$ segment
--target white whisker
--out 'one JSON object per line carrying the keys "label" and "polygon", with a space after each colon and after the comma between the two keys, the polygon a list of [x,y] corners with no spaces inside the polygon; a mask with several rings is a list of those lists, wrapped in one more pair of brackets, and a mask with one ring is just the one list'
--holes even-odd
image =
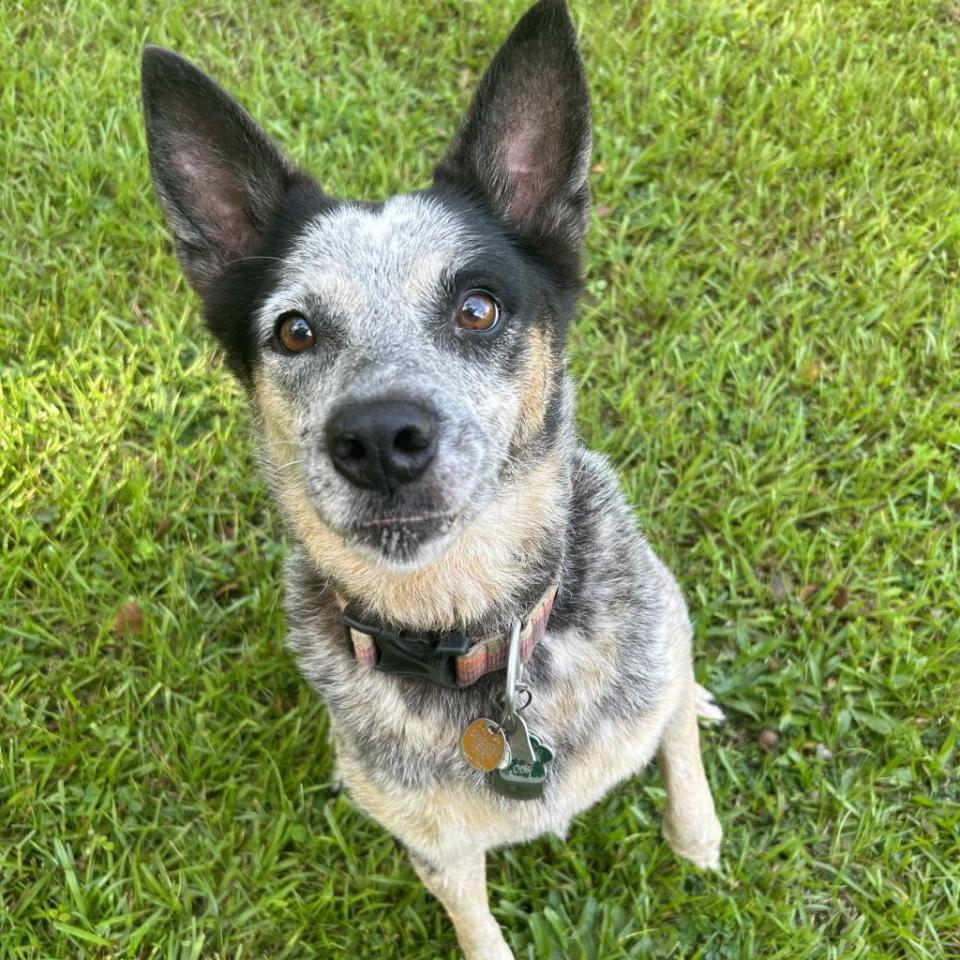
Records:
{"label": "white whisker", "polygon": [[263,255],[253,255],[244,257],[228,261],[224,266],[228,266],[239,263],[256,260],[268,260],[278,262],[284,262],[282,258]]}

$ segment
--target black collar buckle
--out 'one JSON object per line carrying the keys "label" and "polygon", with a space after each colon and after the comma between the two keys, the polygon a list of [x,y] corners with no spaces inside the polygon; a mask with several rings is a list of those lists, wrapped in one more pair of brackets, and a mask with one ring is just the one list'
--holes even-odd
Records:
{"label": "black collar buckle", "polygon": [[377,651],[375,669],[384,673],[427,680],[438,686],[446,688],[458,688],[456,660],[470,648],[471,640],[467,635],[459,631],[423,636],[414,635],[402,630],[398,631],[365,622],[359,618],[351,605],[343,611],[342,617],[348,642],[352,644],[349,630],[353,629],[370,637],[373,641]]}

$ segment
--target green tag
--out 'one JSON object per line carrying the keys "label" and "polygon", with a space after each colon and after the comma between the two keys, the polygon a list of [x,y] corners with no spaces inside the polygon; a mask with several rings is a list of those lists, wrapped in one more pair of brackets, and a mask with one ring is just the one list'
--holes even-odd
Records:
{"label": "green tag", "polygon": [[494,790],[504,796],[519,800],[538,799],[543,797],[547,768],[554,756],[552,750],[539,740],[536,736],[531,734],[530,739],[536,759],[533,763],[514,758],[506,768],[494,771],[491,782]]}

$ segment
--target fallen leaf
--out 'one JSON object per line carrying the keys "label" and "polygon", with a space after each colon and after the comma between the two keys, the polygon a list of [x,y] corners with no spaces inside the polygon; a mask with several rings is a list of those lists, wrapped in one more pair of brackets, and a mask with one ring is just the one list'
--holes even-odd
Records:
{"label": "fallen leaf", "polygon": [[774,753],[778,749],[780,741],[780,737],[777,732],[769,728],[765,728],[759,734],[757,740],[762,749],[769,753]]}
{"label": "fallen leaf", "polygon": [[121,605],[116,614],[113,626],[113,631],[116,636],[128,636],[141,634],[144,626],[144,613],[141,607],[134,601],[126,601]]}
{"label": "fallen leaf", "polygon": [[163,517],[157,524],[154,531],[154,540],[161,540],[172,527],[172,520],[168,517]]}
{"label": "fallen leaf", "polygon": [[839,610],[845,607],[849,601],[849,594],[845,587],[841,585],[835,590],[831,599],[831,605],[835,610]]}
{"label": "fallen leaf", "polygon": [[816,584],[808,584],[801,588],[799,593],[799,597],[802,602],[806,602],[810,597],[816,593],[819,588]]}

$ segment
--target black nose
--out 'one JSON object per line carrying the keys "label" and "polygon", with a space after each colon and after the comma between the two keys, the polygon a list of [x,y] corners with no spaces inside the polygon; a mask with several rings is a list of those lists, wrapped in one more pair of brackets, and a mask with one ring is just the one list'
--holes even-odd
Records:
{"label": "black nose", "polygon": [[325,436],[328,450],[335,468],[352,483],[362,488],[377,489],[386,494],[392,493],[400,485],[410,483],[422,476],[434,457],[436,449],[436,420],[430,409],[416,402],[374,400],[345,406],[333,414],[326,425]]}

